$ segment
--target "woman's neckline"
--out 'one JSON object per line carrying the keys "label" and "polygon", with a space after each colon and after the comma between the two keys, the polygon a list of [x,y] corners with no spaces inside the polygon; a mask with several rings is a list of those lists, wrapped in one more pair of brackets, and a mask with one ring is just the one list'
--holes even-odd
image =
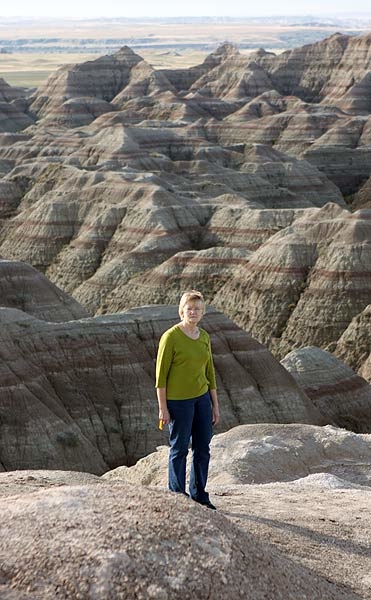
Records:
{"label": "woman's neckline", "polygon": [[193,337],[189,335],[182,329],[181,324],[176,325],[183,335],[184,335],[189,339],[195,341],[197,341],[200,337],[200,333],[201,333],[199,328],[197,328],[197,333],[198,333],[197,337]]}

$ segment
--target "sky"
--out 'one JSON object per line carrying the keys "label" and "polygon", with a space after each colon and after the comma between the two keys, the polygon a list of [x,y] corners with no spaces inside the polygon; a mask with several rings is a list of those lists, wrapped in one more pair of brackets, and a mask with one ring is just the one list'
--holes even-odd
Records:
{"label": "sky", "polygon": [[182,2],[175,0],[63,0],[59,1],[51,0],[2,0],[0,6],[0,17],[18,16],[94,18],[99,17],[134,17],[214,16],[228,16],[235,17],[248,16],[291,15],[312,15],[366,12],[371,13],[370,0],[304,0],[265,0],[261,2],[253,2],[246,0],[186,0]]}

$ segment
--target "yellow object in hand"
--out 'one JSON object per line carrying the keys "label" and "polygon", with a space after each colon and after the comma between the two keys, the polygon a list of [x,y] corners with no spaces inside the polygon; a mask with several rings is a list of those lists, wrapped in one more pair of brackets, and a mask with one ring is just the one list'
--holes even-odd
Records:
{"label": "yellow object in hand", "polygon": [[158,426],[161,431],[163,428],[163,423],[162,419],[159,419],[159,423]]}

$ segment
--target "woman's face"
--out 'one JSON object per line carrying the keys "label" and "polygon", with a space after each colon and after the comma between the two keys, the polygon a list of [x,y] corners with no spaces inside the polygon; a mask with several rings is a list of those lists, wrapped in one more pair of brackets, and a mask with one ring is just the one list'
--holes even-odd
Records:
{"label": "woman's face", "polygon": [[204,303],[200,300],[191,300],[187,301],[183,308],[183,316],[182,321],[185,323],[196,325],[199,323],[204,313]]}

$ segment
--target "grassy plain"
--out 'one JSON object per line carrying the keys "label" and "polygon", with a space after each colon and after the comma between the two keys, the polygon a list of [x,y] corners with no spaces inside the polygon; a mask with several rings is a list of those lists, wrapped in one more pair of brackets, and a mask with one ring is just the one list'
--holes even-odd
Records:
{"label": "grassy plain", "polygon": [[4,78],[9,84],[14,86],[37,87],[43,83],[51,73],[66,63],[71,63],[82,62],[98,56],[89,54],[63,54],[35,53],[30,54],[26,53],[16,53],[12,54],[0,54],[0,77]]}
{"label": "grassy plain", "polygon": [[[66,64],[73,64],[97,59],[100,54],[94,53],[42,53],[28,54],[24,53],[4,54],[0,54],[0,77],[4,78],[10,85],[14,86],[31,87],[29,88],[38,87],[43,84],[51,73],[60,67]],[[190,49],[180,52],[167,49],[152,49],[144,48],[134,50],[155,68],[174,68],[189,67],[201,63],[211,51]],[[242,50],[243,53],[247,53],[252,52],[252,50]]]}
{"label": "grassy plain", "polygon": [[[100,20],[56,21],[31,19],[23,22],[7,19],[0,22],[0,76],[12,85],[31,87],[40,86],[50,74],[63,64],[81,62],[115,51],[120,47],[126,44],[149,62],[156,68],[188,67],[202,62],[207,55],[225,41],[233,43],[243,52],[249,52],[259,47],[263,47],[267,50],[279,51],[326,37],[339,30],[338,23],[307,24],[287,22],[283,19],[278,22],[246,20],[188,20],[172,22],[167,20],[151,20],[135,21],[122,19]],[[347,32],[365,31],[371,24],[364,22],[357,27],[354,23],[349,24]],[[2,46],[7,52],[1,53]]]}

